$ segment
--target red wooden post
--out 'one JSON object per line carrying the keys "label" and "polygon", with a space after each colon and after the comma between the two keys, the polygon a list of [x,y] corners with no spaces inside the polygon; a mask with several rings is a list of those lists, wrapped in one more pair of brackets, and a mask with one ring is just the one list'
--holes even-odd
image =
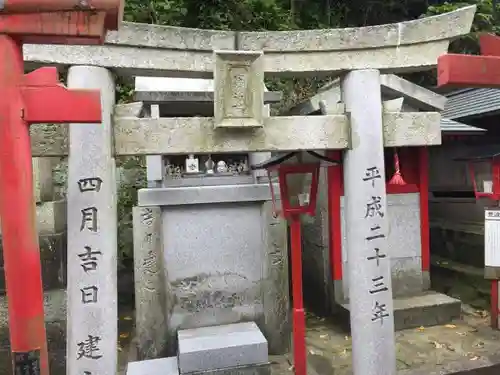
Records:
{"label": "red wooden post", "polygon": [[[106,18],[111,24],[108,9],[93,8],[92,14],[83,11],[44,13],[31,13],[40,8],[41,0],[7,0],[2,3],[0,18],[0,179],[0,211],[6,285],[8,300],[10,341],[14,374],[23,373],[27,365],[35,374],[48,375],[49,371],[44,316],[40,256],[36,223],[33,189],[31,145],[28,126],[33,123],[64,123],[68,122],[85,123],[96,123],[101,121],[100,92],[88,90],[68,90],[59,83],[56,68],[42,68],[25,75],[22,50],[22,43],[63,43],[94,44],[103,42]],[[117,9],[122,9],[121,0],[103,1],[99,3],[115,4]],[[70,2],[59,0],[58,5]],[[18,14],[9,14],[14,9]]]}
{"label": "red wooden post", "polygon": [[[487,88],[500,88],[500,37],[489,34],[480,35],[480,42],[481,55],[471,55],[449,54],[441,56],[438,60],[438,87],[451,87],[462,88],[466,87]],[[498,305],[499,301],[498,294],[498,280],[492,280],[491,289],[491,324],[493,328],[498,328],[499,309]]]}
{"label": "red wooden post", "polygon": [[305,324],[305,313],[303,303],[302,272],[302,265],[301,226],[300,215],[292,215],[290,222],[291,254],[292,291],[293,307],[293,346],[295,375],[307,375],[307,358],[305,334],[306,334]]}

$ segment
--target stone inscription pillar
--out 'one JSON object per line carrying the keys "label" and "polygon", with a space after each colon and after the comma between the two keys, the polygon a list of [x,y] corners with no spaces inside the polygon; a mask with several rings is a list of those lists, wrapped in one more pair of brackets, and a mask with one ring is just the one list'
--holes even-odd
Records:
{"label": "stone inscription pillar", "polygon": [[79,66],[68,69],[68,88],[101,89],[102,124],[71,124],[69,142],[70,148],[68,164],[68,191],[67,195],[68,207],[68,284],[67,375],[115,375],[117,366],[117,220],[115,163],[112,152],[112,117],[115,101],[115,84],[111,73],[102,67]]}
{"label": "stone inscription pillar", "polygon": [[350,115],[352,149],[346,151],[344,159],[344,171],[347,261],[347,269],[349,284],[350,323],[352,335],[353,375],[396,375],[396,369],[393,307],[389,249],[387,245],[388,226],[385,180],[382,115],[382,107],[380,85],[380,72],[376,70],[361,70],[348,73],[342,81],[343,100]]}
{"label": "stone inscription pillar", "polygon": [[[166,285],[167,281],[164,273],[163,258],[162,223],[160,207],[133,207],[134,264],[135,293],[136,307],[136,332],[138,355],[140,360],[157,358],[164,354],[167,349],[167,341],[168,334],[166,312],[171,307],[167,295]],[[172,347],[172,343],[168,343]]]}

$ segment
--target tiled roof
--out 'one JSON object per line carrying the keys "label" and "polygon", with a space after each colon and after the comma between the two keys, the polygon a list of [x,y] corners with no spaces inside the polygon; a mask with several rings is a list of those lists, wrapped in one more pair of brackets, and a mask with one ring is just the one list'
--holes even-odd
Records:
{"label": "tiled roof", "polygon": [[442,133],[443,132],[484,132],[487,130],[476,127],[471,126],[452,120],[443,117],[440,124]]}
{"label": "tiled roof", "polygon": [[480,88],[482,89],[465,89],[452,92],[447,94],[448,100],[442,115],[446,118],[454,120],[466,118],[497,111],[500,111],[500,89]]}

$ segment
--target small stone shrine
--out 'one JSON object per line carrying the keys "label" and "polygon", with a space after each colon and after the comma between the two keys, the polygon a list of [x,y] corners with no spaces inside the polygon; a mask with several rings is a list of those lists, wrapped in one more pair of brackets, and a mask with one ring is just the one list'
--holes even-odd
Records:
{"label": "small stone shrine", "polygon": [[[177,329],[193,328],[251,320],[258,322],[268,338],[272,352],[282,353],[288,349],[288,340],[283,333],[289,331],[288,302],[287,236],[285,223],[273,217],[271,207],[271,195],[267,181],[261,179],[262,172],[250,171],[249,165],[269,158],[271,153],[226,153],[147,156],[147,172],[149,188],[138,190],[138,208],[134,212],[137,313],[137,327],[141,343],[158,330],[151,324],[165,315],[167,351],[173,354]],[[197,116],[214,117],[214,81],[205,79],[159,78],[137,77],[135,99],[142,102],[148,116],[188,117]],[[264,104],[280,100],[280,93],[265,91]],[[152,317],[157,298],[166,302],[166,311],[157,311],[158,317]],[[158,236],[158,229],[162,240],[146,241],[147,236]],[[261,104],[260,109],[264,113],[270,111]]]}

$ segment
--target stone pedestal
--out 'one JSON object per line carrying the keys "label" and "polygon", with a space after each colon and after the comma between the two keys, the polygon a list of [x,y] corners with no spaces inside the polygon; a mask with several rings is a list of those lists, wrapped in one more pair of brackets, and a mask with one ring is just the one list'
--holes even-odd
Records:
{"label": "stone pedestal", "polygon": [[[153,321],[161,321],[160,314],[166,313],[165,325],[168,331],[167,346],[171,353],[175,345],[177,330],[241,322],[251,320],[256,321],[269,342],[270,352],[278,354],[287,351],[290,339],[286,222],[272,217],[269,187],[265,184],[243,184],[235,185],[183,187],[156,189],[140,189],[139,194],[139,204],[145,208],[154,206],[161,208],[161,220],[163,249],[162,256],[164,284],[163,289],[164,297],[160,298],[161,293],[150,294],[150,301],[144,301],[145,306],[163,301],[165,309],[159,310],[156,319],[148,320],[147,315],[139,314],[137,326],[152,327]],[[146,295],[139,290],[146,289],[152,274],[144,275],[145,267],[139,270],[136,264],[136,287],[142,299]],[[137,214],[134,218],[135,233],[139,232],[138,226],[147,226]],[[147,253],[137,242],[135,252]]]}

